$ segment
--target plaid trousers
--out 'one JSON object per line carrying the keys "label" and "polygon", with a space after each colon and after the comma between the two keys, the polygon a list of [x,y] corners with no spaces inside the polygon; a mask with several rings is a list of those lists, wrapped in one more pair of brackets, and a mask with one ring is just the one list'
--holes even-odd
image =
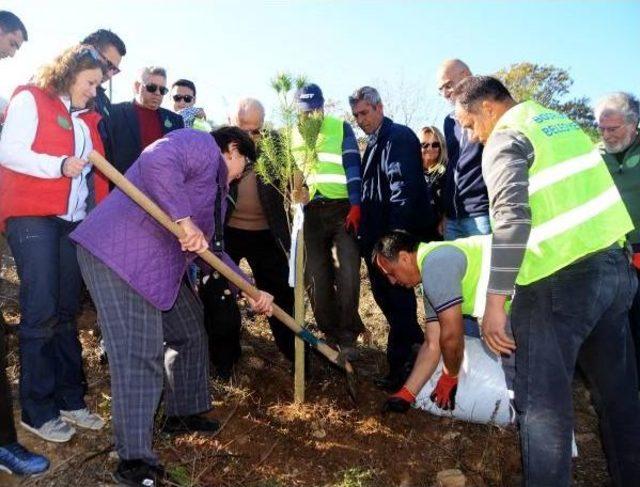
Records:
{"label": "plaid trousers", "polygon": [[139,459],[154,465],[159,461],[152,448],[154,416],[164,388],[165,413],[169,416],[191,415],[209,410],[211,406],[208,385],[208,358],[207,339],[203,324],[202,306],[190,288],[183,282],[174,306],[169,311],[162,311],[154,307],[103,263],[79,245],[77,252],[81,271],[96,307],[108,357],[111,376],[113,425],[116,448],[120,458],[126,460]]}

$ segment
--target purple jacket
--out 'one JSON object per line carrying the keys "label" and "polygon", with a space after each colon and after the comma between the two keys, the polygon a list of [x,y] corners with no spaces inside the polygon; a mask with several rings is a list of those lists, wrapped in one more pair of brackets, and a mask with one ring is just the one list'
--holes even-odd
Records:
{"label": "purple jacket", "polygon": [[[161,226],[140,207],[116,188],[103,202],[96,207],[71,235],[73,239],[100,260],[153,305],[162,310],[169,310],[175,302],[185,270],[196,254],[182,251],[176,237]],[[226,212],[227,169],[218,146],[210,134],[192,129],[180,129],[171,132],[146,148],[126,173],[126,177],[143,192],[158,204],[174,221],[190,216],[210,241],[213,234],[214,222],[214,209],[217,191],[222,190],[222,216]]]}

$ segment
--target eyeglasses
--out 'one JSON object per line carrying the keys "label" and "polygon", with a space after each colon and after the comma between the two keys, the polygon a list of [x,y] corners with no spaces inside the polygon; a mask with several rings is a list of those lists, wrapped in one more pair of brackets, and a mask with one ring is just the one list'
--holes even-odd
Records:
{"label": "eyeglasses", "polygon": [[194,97],[190,95],[174,95],[173,98],[174,101],[177,102],[183,101],[187,103],[191,103],[194,99]]}
{"label": "eyeglasses", "polygon": [[163,96],[167,94],[169,90],[164,86],[160,86],[154,83],[149,83],[144,85],[146,91],[153,94],[157,91]]}
{"label": "eyeglasses", "polygon": [[98,52],[98,53],[102,61],[105,63],[107,71],[116,75],[120,73],[120,69],[109,60],[104,54],[99,51]]}
{"label": "eyeglasses", "polygon": [[438,91],[441,95],[442,94],[446,91],[453,89],[454,85],[455,84],[451,81],[449,81],[438,87]]}
{"label": "eyeglasses", "polygon": [[426,150],[430,148],[431,147],[434,149],[438,149],[441,147],[439,142],[433,142],[431,143],[421,143],[421,148],[424,150]]}

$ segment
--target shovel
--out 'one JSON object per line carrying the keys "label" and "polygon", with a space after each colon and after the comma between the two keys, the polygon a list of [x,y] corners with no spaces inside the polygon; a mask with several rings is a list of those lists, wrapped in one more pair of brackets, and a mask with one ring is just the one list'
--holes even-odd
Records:
{"label": "shovel", "polygon": [[[88,157],[89,161],[123,192],[164,227],[177,237],[182,237],[182,229],[155,203],[127,179],[100,154],[93,150]],[[288,314],[274,303],[273,308],[273,315],[289,328],[298,336],[313,347],[333,364],[345,370],[348,393],[353,402],[356,402],[357,389],[356,377],[354,369],[341,353],[332,348],[308,330],[302,327]],[[198,254],[200,258],[221,274],[244,293],[253,299],[257,299],[259,290],[246,281],[208,249]]]}

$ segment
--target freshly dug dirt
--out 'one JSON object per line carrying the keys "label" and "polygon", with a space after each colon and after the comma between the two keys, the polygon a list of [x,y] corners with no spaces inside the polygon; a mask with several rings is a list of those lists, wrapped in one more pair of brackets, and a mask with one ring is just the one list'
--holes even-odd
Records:
{"label": "freshly dug dirt", "polygon": [[[435,486],[437,472],[458,468],[472,486],[514,486],[520,484],[520,455],[515,428],[500,429],[494,426],[468,424],[414,410],[405,415],[384,415],[379,411],[386,396],[372,385],[372,378],[385,371],[384,344],[386,340],[386,321],[373,301],[363,273],[361,314],[369,332],[360,346],[362,357],[355,365],[359,374],[359,402],[354,407],[346,393],[343,374],[315,355],[307,381],[306,402],[300,405],[292,404],[293,382],[289,364],[280,356],[272,341],[266,319],[244,315],[243,356],[229,385],[213,382],[213,414],[223,422],[222,430],[213,436],[195,434],[171,437],[158,435],[155,445],[174,485],[195,486],[332,486],[336,487],[411,486]],[[56,445],[39,440],[19,428],[19,437],[28,447],[52,458],[52,469],[42,477],[22,481],[0,473],[0,485],[34,485],[61,486],[112,485],[111,473],[116,465],[109,422],[102,432],[81,432],[68,444]],[[581,455],[576,463],[575,486],[607,486],[608,478],[598,436],[596,419],[585,388],[577,383],[575,396],[576,408],[576,436]],[[89,407],[110,420],[109,370],[98,360],[94,310],[88,301],[79,322],[89,388]],[[15,414],[19,418],[17,395],[17,337],[13,333],[9,338],[9,375],[14,384]],[[4,315],[10,323],[18,323],[19,317],[14,295],[15,278],[5,278],[8,299],[4,299]]]}

